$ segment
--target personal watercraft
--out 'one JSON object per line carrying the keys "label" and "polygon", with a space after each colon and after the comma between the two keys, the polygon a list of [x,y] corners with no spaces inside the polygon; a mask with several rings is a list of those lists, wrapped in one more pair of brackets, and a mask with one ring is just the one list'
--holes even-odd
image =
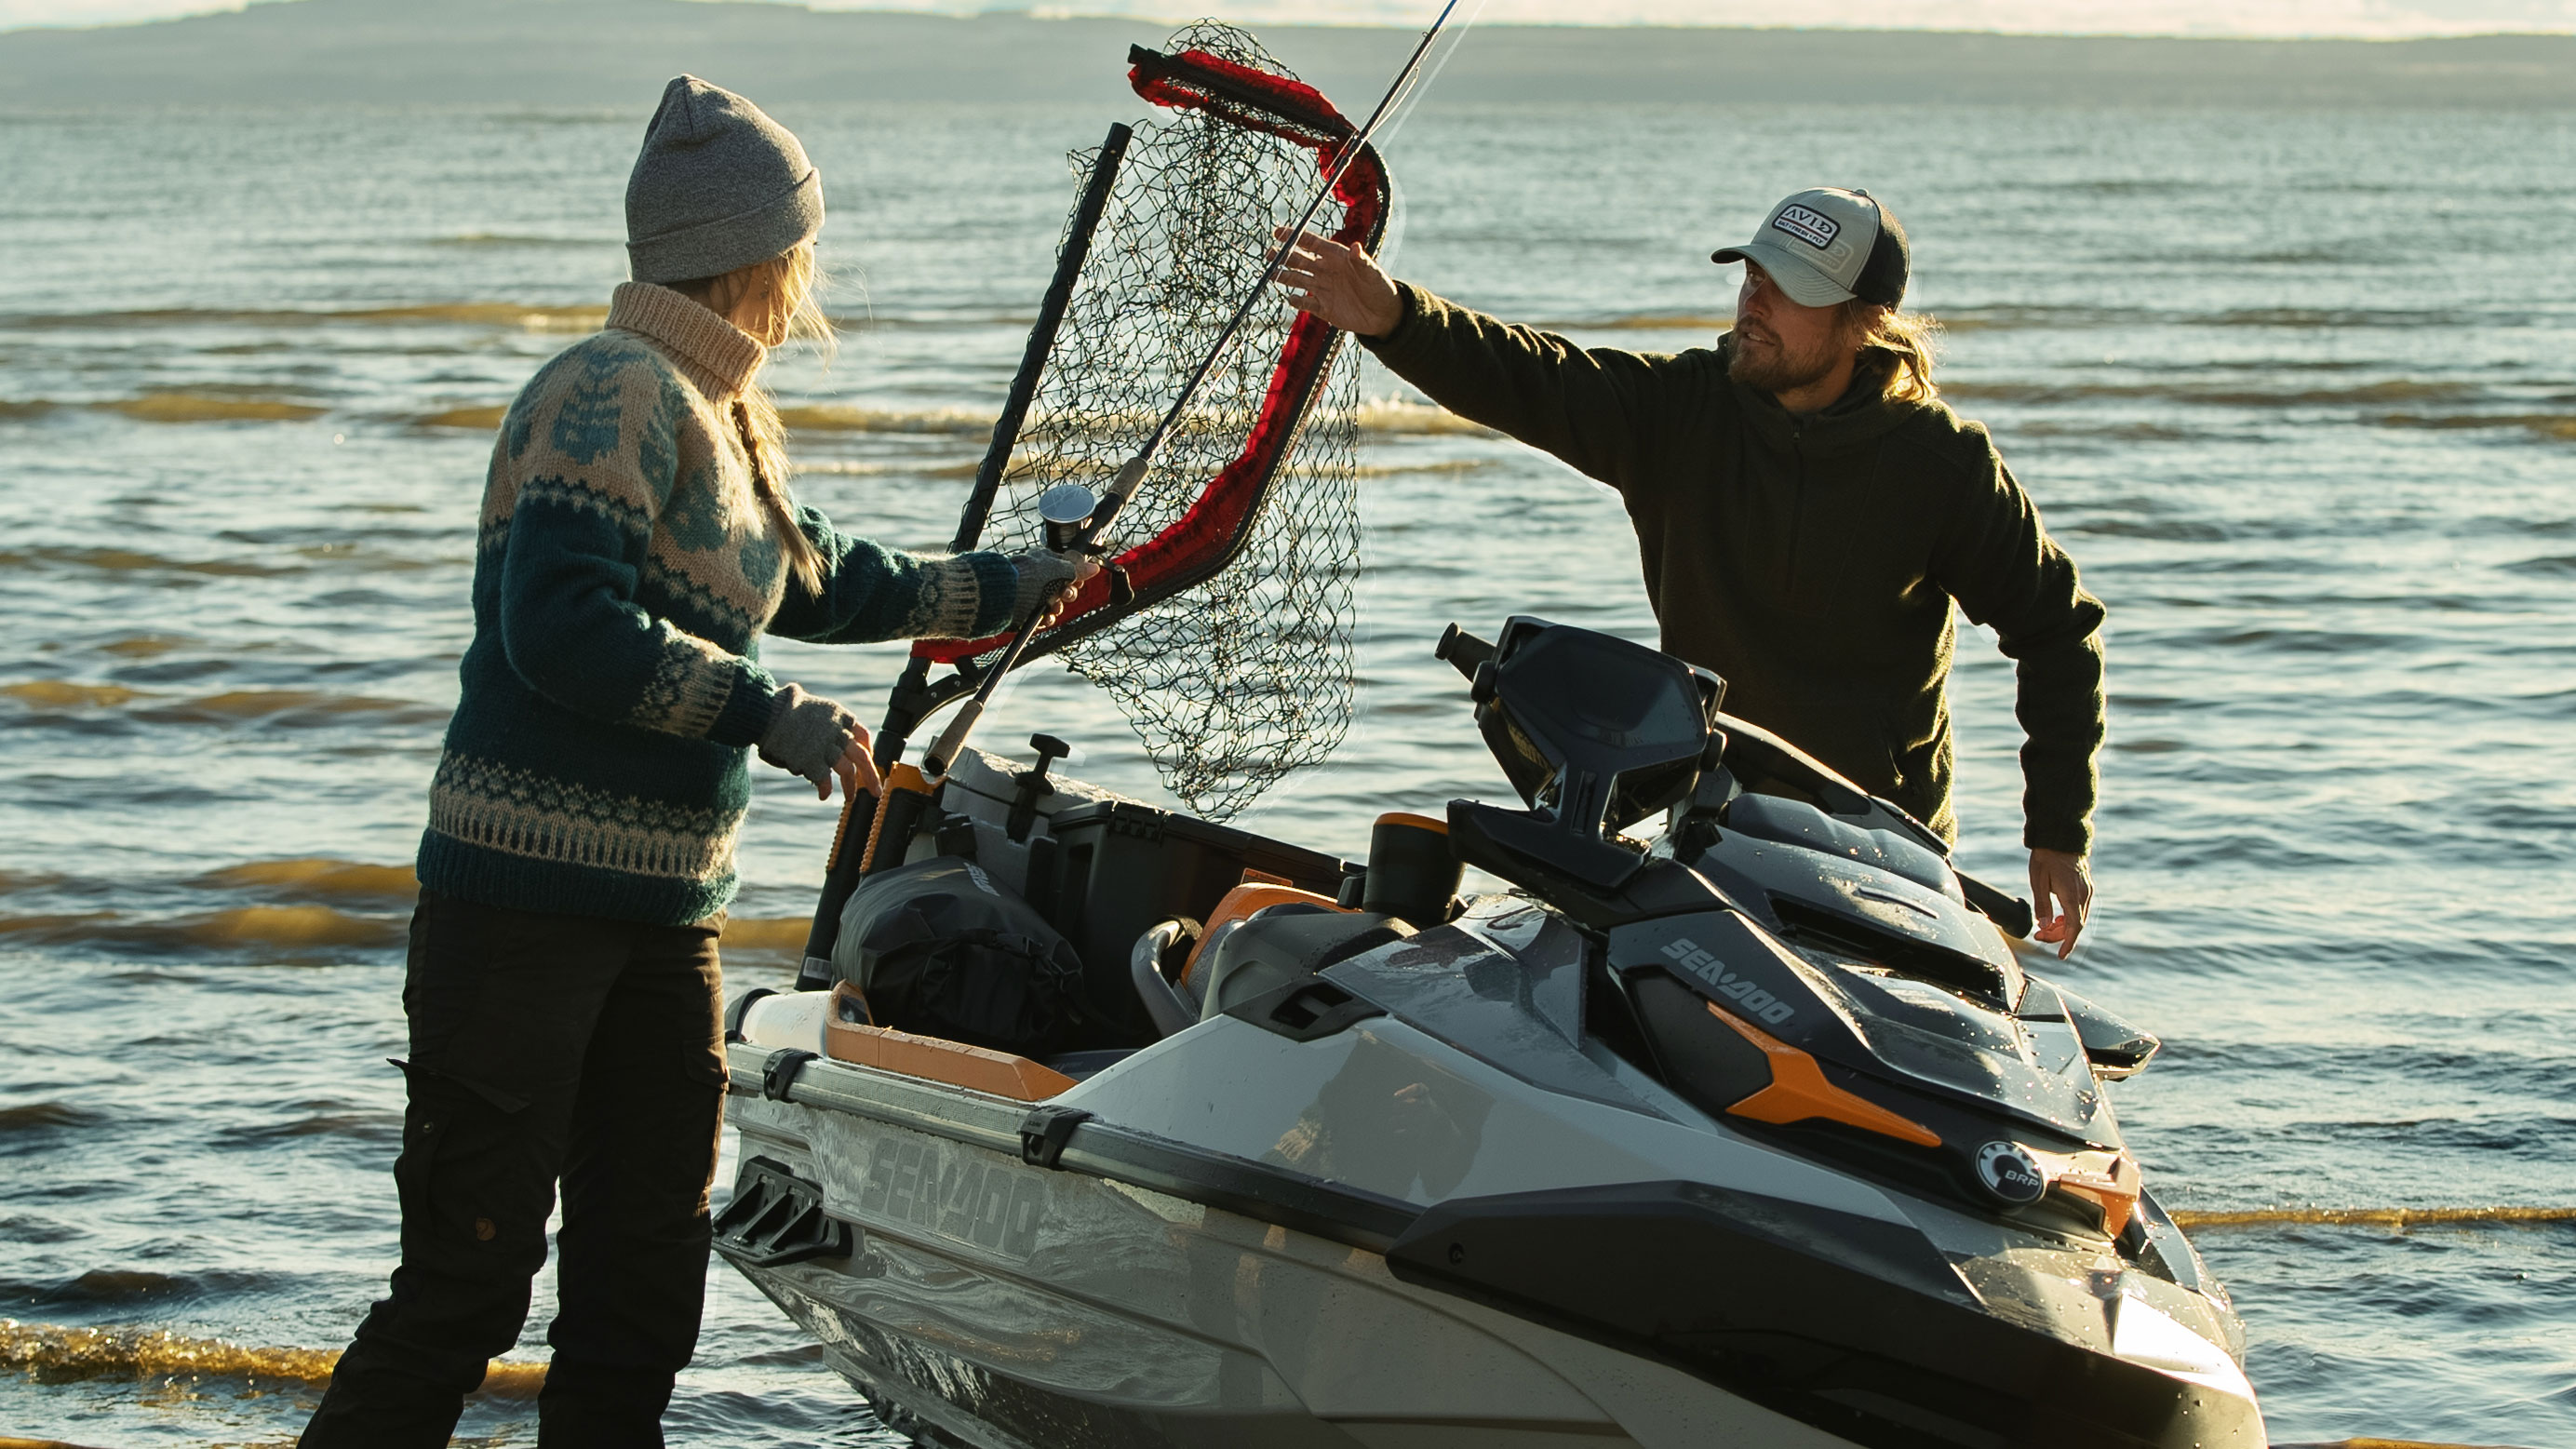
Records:
{"label": "personal watercraft", "polygon": [[[1478,727],[1521,799],[1379,821],[1364,865],[1134,803],[1049,772],[1050,740],[1030,770],[969,750],[901,830],[878,829],[845,919],[900,882],[1041,919],[1059,938],[1086,1044],[1038,1057],[905,1031],[871,1017],[861,944],[842,931],[799,991],[749,994],[727,1011],[741,1167],[716,1246],[819,1343],[888,1424],[930,1445],[1007,1449],[1101,1446],[2134,1446],[2261,1449],[2265,1437],[2228,1297],[2142,1182],[2101,1087],[2146,1065],[2156,1039],[2020,966],[1997,922],[2017,904],[1962,877],[1938,836],[1777,737],[1725,714],[1716,676],[1606,634],[1514,617],[1491,645],[1452,629],[1441,652],[1467,676]],[[1463,863],[1509,888],[1454,898]]]}

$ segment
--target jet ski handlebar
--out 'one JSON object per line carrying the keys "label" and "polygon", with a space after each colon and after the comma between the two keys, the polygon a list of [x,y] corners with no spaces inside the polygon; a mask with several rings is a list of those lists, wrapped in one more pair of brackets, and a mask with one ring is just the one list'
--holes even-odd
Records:
{"label": "jet ski handlebar", "polygon": [[1461,675],[1473,681],[1481,667],[1492,662],[1496,653],[1496,645],[1450,623],[1435,648],[1435,657],[1452,664]]}

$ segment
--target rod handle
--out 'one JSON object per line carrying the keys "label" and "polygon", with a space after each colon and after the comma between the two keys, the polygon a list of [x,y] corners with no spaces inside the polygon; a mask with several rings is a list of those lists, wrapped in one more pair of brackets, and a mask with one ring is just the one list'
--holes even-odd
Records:
{"label": "rod handle", "polygon": [[921,773],[931,779],[943,778],[971,736],[985,709],[986,701],[979,696],[967,700],[952,718],[948,726],[932,745],[923,758]]}

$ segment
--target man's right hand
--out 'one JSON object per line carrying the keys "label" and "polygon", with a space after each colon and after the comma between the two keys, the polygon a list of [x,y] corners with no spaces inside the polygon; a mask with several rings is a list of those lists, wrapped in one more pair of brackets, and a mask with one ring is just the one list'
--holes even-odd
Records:
{"label": "man's right hand", "polygon": [[2094,892],[2085,856],[2066,852],[2034,848],[2030,853],[2030,881],[2037,924],[2032,936],[2036,941],[2056,945],[2059,959],[2068,958],[2087,923]]}
{"label": "man's right hand", "polygon": [[1382,338],[1391,333],[1403,319],[1402,303],[1393,280],[1359,245],[1344,245],[1310,233],[1294,233],[1282,226],[1273,235],[1290,253],[1276,280],[1296,309],[1316,316],[1330,325],[1363,337]]}

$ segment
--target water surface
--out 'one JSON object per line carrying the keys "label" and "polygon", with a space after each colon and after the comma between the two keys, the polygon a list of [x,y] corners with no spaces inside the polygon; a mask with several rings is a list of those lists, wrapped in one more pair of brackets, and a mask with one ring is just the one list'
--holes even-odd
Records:
{"label": "water surface", "polygon": [[[2099,921],[2065,979],[2167,1035],[2166,1057],[2116,1096],[2158,1191],[2184,1209],[2542,1207],[2576,1204],[2576,1016],[2565,973],[2576,938],[2576,641],[2576,116],[1729,108],[1445,109],[1433,98],[1390,149],[1407,205],[1399,269],[1455,299],[1630,348],[1690,347],[1722,329],[1732,279],[1704,259],[1795,186],[1866,184],[1910,224],[1922,304],[1952,321],[1951,396],[1983,419],[2112,614]],[[399,945],[423,800],[465,639],[473,520],[493,418],[539,362],[596,325],[621,267],[620,193],[644,111],[629,114],[335,110],[0,118],[10,197],[0,221],[0,1067],[0,1432],[99,1445],[287,1442],[392,1259]],[[944,541],[1040,290],[1071,184],[1062,153],[1096,140],[1109,115],[851,107],[784,112],[826,173],[848,348],[829,374],[800,357],[779,366],[807,496],[852,528],[913,547]],[[1249,824],[1352,853],[1376,812],[1502,792],[1433,639],[1524,611],[1651,638],[1632,540],[1616,502],[1545,457],[1438,420],[1371,372],[1359,726],[1331,767],[1291,782]],[[2576,1443],[2576,1229],[2565,1223],[2267,1221],[2203,1235],[2250,1323],[2251,1370],[2281,1440],[2369,1435],[2534,1446]],[[744,1446],[890,1443],[781,1316],[719,1263],[700,1355],[671,1411],[674,1443]],[[727,960],[734,988],[783,980],[832,822],[796,781],[762,776]],[[1997,881],[2020,873],[2010,663],[1968,632],[1957,677],[1965,863]],[[1086,777],[1160,798],[1111,700],[1041,668],[985,724],[992,745],[1044,728],[1082,743]],[[777,645],[773,668],[874,713],[901,651]],[[531,1376],[514,1371],[468,1411],[477,1442],[532,1444]],[[515,1359],[542,1360],[543,1298]]]}

